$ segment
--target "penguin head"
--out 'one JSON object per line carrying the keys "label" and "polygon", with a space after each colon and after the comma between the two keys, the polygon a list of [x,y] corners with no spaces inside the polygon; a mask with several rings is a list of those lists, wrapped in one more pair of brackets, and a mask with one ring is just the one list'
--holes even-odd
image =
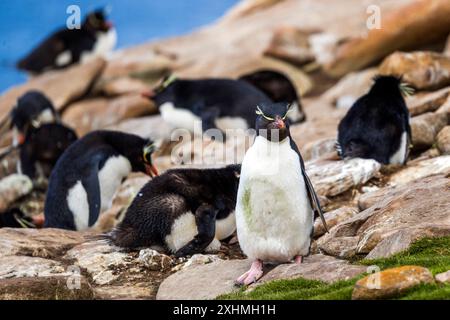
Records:
{"label": "penguin head", "polygon": [[113,26],[112,22],[108,21],[107,18],[107,13],[108,13],[106,9],[99,9],[97,10],[92,12],[88,14],[86,18],[83,26],[87,29],[92,31],[101,32],[106,32],[110,30]]}
{"label": "penguin head", "polygon": [[10,114],[11,118],[11,127],[17,132],[17,136],[15,139],[19,145],[24,142],[27,131],[32,128],[39,128],[42,124],[47,123],[56,122],[56,117],[53,105],[49,99],[42,93],[38,91],[29,91],[17,99],[17,105],[12,110]]}
{"label": "penguin head", "polygon": [[148,140],[143,149],[142,157],[145,168],[146,173],[152,177],[158,175],[158,172],[152,161],[152,155],[156,149],[155,143],[153,141],[149,140]]}
{"label": "penguin head", "polygon": [[0,228],[8,227],[11,228],[36,228],[37,225],[34,222],[33,218],[27,217],[25,215],[20,209],[16,208],[12,208],[7,211],[1,214],[0,215]]}
{"label": "penguin head", "polygon": [[166,102],[171,102],[174,100],[175,92],[176,85],[178,81],[177,77],[173,73],[164,77],[160,83],[154,88],[149,90],[142,93],[142,97],[143,96],[153,101],[159,106]]}
{"label": "penguin head", "polygon": [[291,107],[291,105],[287,103],[276,103],[269,105],[265,105],[261,104],[256,107],[256,112],[257,116],[256,121],[256,128],[257,134],[264,137],[268,140],[272,142],[280,142],[289,136],[289,121],[288,117],[287,117]]}
{"label": "penguin head", "polygon": [[391,75],[379,75],[374,78],[374,83],[370,89],[369,94],[374,95],[379,95],[385,97],[401,96],[403,94],[407,96],[413,94],[414,90],[413,88],[409,87],[406,83],[402,82],[402,76],[399,77]]}

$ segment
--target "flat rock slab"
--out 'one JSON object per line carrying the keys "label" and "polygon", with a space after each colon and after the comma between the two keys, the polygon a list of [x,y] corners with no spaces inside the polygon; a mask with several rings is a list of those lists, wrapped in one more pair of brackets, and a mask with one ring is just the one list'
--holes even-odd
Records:
{"label": "flat rock slab", "polygon": [[366,272],[367,267],[365,266],[353,265],[344,260],[337,259],[333,257],[320,254],[316,254],[305,258],[302,264],[298,265],[294,263],[288,264],[281,264],[270,271],[257,282],[256,285],[260,285],[266,282],[275,280],[299,278],[303,278],[311,280],[317,280],[332,283],[341,280],[347,280]]}
{"label": "flat rock slab", "polygon": [[[220,260],[208,264],[198,265],[193,265],[178,272],[167,278],[161,285],[157,294],[157,299],[162,300],[185,299],[192,300],[213,299],[220,295],[227,294],[239,289],[234,284],[236,279],[242,274],[248,270],[251,264],[251,260]],[[260,285],[269,281],[284,279],[289,279],[302,277],[308,279],[329,282],[352,278],[366,271],[366,267],[362,266],[352,265],[345,261],[328,256],[320,255],[313,255],[306,258],[301,265],[291,264],[282,264],[277,266],[260,279],[256,285]]]}
{"label": "flat rock slab", "polygon": [[174,274],[163,281],[159,288],[156,298],[158,300],[174,300],[178,299],[197,300],[213,299],[220,295],[229,293],[238,289],[234,284],[236,279],[250,268],[251,260],[220,260],[208,264],[198,265],[193,265]]}
{"label": "flat rock slab", "polygon": [[352,299],[357,300],[380,299],[384,299],[391,298],[403,293],[409,289],[415,286],[426,283],[434,283],[434,278],[430,271],[426,268],[415,266],[404,266],[390,269],[372,274],[358,281],[355,285],[352,295]]}
{"label": "flat rock slab", "polygon": [[60,264],[59,262],[47,259],[37,257],[15,256],[8,256],[6,257],[0,257],[0,279],[18,278],[25,277],[42,277],[59,275],[62,276],[69,276],[73,273],[66,271],[65,267]]}
{"label": "flat rock slab", "polygon": [[0,258],[2,257],[18,255],[22,255],[46,258],[52,258],[58,255],[76,245],[83,242],[84,238],[83,234],[78,232],[59,229],[45,228],[47,229],[24,229],[2,228],[0,231]]}
{"label": "flat rock slab", "polygon": [[444,174],[444,175],[450,173],[450,155],[441,156],[412,163],[405,168],[397,172],[390,177],[389,182],[390,185],[405,185],[415,180],[429,176],[433,175]]}
{"label": "flat rock slab", "polygon": [[121,285],[107,286],[103,286],[94,288],[95,299],[112,300],[120,300],[124,299],[129,300],[129,299],[138,300],[151,299],[149,298],[154,297],[156,289],[148,283],[144,283],[140,284],[135,284],[131,286],[126,285],[120,286]]}
{"label": "flat rock slab", "polygon": [[71,281],[68,277],[58,276],[56,277],[44,277],[22,278],[17,278],[0,280],[0,300],[91,300],[94,298],[94,294],[90,285],[86,279],[82,276],[79,277],[76,289],[67,283]]}
{"label": "flat rock slab", "polygon": [[306,163],[306,170],[314,186],[317,193],[323,196],[336,196],[354,187],[365,183],[377,174],[382,166],[377,161],[369,159],[362,159],[356,158],[354,159],[339,161],[315,161]]}
{"label": "flat rock slab", "polygon": [[[335,242],[341,237],[359,237],[355,254],[369,254],[367,258],[376,258],[387,257],[406,249],[416,240],[426,237],[442,237],[450,234],[450,203],[448,199],[450,184],[450,179],[442,175],[438,175],[416,180],[411,183],[395,187],[385,188],[375,192],[371,197],[367,196],[360,200],[359,207],[369,207],[355,216],[333,227],[330,232],[317,240],[318,249],[336,248]],[[347,246],[342,246],[342,250],[348,250]],[[340,252],[333,253],[340,256]]]}
{"label": "flat rock slab", "polygon": [[100,240],[96,241],[86,242],[75,247],[68,251],[64,258],[68,260],[74,260],[76,265],[87,270],[96,285],[104,285],[109,284],[118,278],[120,274],[115,269],[128,266],[132,260],[129,254],[120,252],[119,249],[106,243],[105,241]]}

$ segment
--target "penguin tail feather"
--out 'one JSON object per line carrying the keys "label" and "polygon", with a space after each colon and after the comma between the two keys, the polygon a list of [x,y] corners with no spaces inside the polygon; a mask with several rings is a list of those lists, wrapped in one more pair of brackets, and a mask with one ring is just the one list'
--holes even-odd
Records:
{"label": "penguin tail feather", "polygon": [[339,154],[342,158],[362,158],[366,156],[368,150],[367,149],[367,145],[366,145],[359,141],[353,140],[349,142],[345,148],[337,149]]}

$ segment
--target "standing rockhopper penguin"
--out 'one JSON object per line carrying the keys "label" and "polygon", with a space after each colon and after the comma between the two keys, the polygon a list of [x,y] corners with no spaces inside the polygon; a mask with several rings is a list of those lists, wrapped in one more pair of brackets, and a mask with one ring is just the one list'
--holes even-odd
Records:
{"label": "standing rockhopper penguin", "polygon": [[318,199],[311,183],[305,171],[303,160],[295,143],[290,136],[288,119],[289,105],[284,103],[278,103],[270,105],[257,107],[258,116],[256,122],[257,135],[253,145],[246,153],[242,164],[240,180],[237,198],[236,213],[237,234],[241,248],[246,255],[254,261],[250,270],[238,278],[236,282],[240,285],[247,285],[258,280],[263,275],[263,261],[279,263],[289,262],[294,259],[298,263],[302,263],[302,257],[309,255],[315,214],[320,216],[326,228],[325,222]]}
{"label": "standing rockhopper penguin", "polygon": [[207,251],[217,251],[220,247],[219,241],[232,235],[236,228],[234,211],[240,171],[240,165],[230,165],[224,168],[212,169],[172,169],[148,182],[141,190],[131,204],[122,223],[107,236],[115,245],[128,248],[147,247],[152,247],[169,251],[179,257]]}
{"label": "standing rockhopper penguin", "polygon": [[409,88],[401,83],[401,79],[393,76],[378,76],[369,92],[357,100],[340,123],[338,129],[338,140],[337,151],[342,158],[352,158],[356,157],[369,159],[373,159],[384,164],[405,164],[408,157],[411,138],[411,131],[409,121],[409,113],[401,92],[409,93]]}
{"label": "standing rockhopper penguin", "polygon": [[151,141],[134,135],[112,131],[95,131],[90,133],[71,145],[59,159],[50,177],[44,211],[45,215],[45,227],[49,227],[76,230],[84,230],[94,225],[98,218],[100,213],[110,208],[114,195],[121,184],[131,171],[136,172],[145,172],[152,176],[158,174],[150,159],[155,147]]}
{"label": "standing rockhopper penguin", "polygon": [[17,63],[17,68],[31,73],[36,74],[53,69],[60,69],[95,56],[105,56],[114,49],[117,39],[116,33],[111,23],[107,20],[105,10],[97,10],[87,15],[80,29],[73,29],[63,28],[49,36],[29,54]]}

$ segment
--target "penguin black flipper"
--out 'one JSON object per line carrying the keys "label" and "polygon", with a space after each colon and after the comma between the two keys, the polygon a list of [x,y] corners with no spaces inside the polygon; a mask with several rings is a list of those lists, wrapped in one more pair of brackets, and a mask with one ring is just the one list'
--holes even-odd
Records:
{"label": "penguin black flipper", "polygon": [[100,186],[98,176],[99,172],[97,168],[95,169],[90,169],[84,176],[81,182],[83,186],[86,191],[89,209],[89,218],[88,223],[89,227],[95,224],[100,214],[101,200]]}
{"label": "penguin black flipper", "polygon": [[316,193],[312,184],[306,172],[306,171],[303,159],[297,146],[293,140],[289,135],[291,148],[299,155],[300,164],[308,195],[312,208],[314,212],[314,218],[320,217],[326,231],[329,232],[326,221],[324,217],[322,209]]}

